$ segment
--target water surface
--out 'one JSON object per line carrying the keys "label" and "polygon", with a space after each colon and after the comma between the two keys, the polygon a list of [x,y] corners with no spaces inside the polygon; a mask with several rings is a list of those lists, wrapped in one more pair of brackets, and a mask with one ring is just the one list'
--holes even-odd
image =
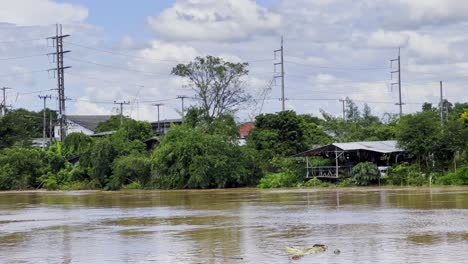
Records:
{"label": "water surface", "polygon": [[[250,189],[199,191],[140,191],[118,192],[8,192],[0,193],[0,263],[465,263],[468,258],[468,188],[388,188],[362,189],[280,190],[266,191]],[[327,244],[328,251],[294,260],[285,253],[285,246],[310,246],[317,243]],[[342,253],[337,255],[332,252],[338,248]]]}

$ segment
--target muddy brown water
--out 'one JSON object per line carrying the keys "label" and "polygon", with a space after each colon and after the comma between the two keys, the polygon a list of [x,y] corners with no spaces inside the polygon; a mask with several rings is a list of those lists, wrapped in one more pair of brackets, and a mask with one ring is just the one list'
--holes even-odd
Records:
{"label": "muddy brown water", "polygon": [[[455,188],[393,188],[294,190],[271,190],[244,189],[200,191],[56,192],[0,192],[0,263],[468,263],[468,188]],[[328,251],[294,260],[285,252],[285,246],[310,246],[317,243],[327,244]],[[333,254],[334,249],[339,249],[341,254]]]}

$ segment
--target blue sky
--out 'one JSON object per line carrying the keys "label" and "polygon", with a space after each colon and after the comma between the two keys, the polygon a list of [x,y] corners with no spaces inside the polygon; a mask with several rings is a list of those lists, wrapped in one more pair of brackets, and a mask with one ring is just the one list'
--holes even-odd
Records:
{"label": "blue sky", "polygon": [[250,63],[250,74],[245,80],[246,90],[258,99],[266,92],[264,104],[259,100],[243,108],[238,114],[239,120],[247,120],[261,112],[275,112],[280,110],[280,86],[269,84],[273,77],[273,50],[278,49],[281,35],[285,37],[285,55],[287,108],[298,112],[320,115],[320,109],[336,115],[341,113],[340,98],[351,97],[361,108],[366,102],[377,115],[399,112],[395,104],[399,94],[391,87],[390,60],[397,56],[397,49],[401,46],[404,112],[413,112],[419,110],[422,102],[438,103],[439,80],[445,81],[445,96],[453,101],[467,101],[468,39],[465,35],[468,24],[468,3],[452,0],[261,0],[182,0],[170,1],[140,0],[136,1],[54,0],[17,0],[3,2],[0,17],[0,85],[15,88],[8,92],[8,102],[15,107],[25,107],[37,110],[42,106],[38,94],[53,94],[56,83],[53,74],[44,71],[53,67],[53,61],[45,55],[53,49],[44,39],[54,34],[54,23],[64,23],[64,33],[72,35],[64,45],[73,52],[65,56],[66,65],[72,66],[66,75],[67,114],[103,114],[116,113],[114,100],[125,100],[133,102],[124,112],[137,119],[154,120],[155,110],[151,102],[164,102],[162,118],[179,117],[180,103],[176,95],[193,95],[193,91],[187,89],[183,80],[170,75],[171,68],[179,62],[187,62],[197,56],[214,55],[233,61],[246,61]]}

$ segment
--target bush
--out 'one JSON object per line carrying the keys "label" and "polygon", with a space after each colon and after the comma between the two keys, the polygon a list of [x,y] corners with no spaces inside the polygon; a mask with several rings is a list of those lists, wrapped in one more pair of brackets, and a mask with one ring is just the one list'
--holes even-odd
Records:
{"label": "bush", "polygon": [[337,188],[338,187],[349,187],[357,185],[355,183],[355,179],[353,178],[345,178],[340,180],[336,183]]}
{"label": "bush", "polygon": [[372,184],[377,183],[379,179],[380,175],[380,173],[377,166],[374,164],[370,162],[362,162],[353,167],[352,172],[353,178],[356,185],[366,186]]}
{"label": "bush", "polygon": [[315,178],[308,180],[304,185],[304,187],[328,187],[333,186],[333,184],[329,182],[323,181],[317,178]]}
{"label": "bush", "polygon": [[273,188],[295,187],[300,183],[302,182],[302,177],[291,173],[285,172],[282,172],[278,173],[272,173],[268,174],[260,180],[260,182],[257,187],[262,189]]}
{"label": "bush", "polygon": [[113,174],[107,187],[112,190],[116,190],[120,189],[124,185],[126,185],[138,182],[138,186],[144,186],[148,184],[150,178],[151,172],[151,167],[149,158],[142,155],[132,155],[128,156],[120,157],[113,162],[112,169]]}
{"label": "bush", "polygon": [[0,190],[19,190],[23,189],[36,188],[40,187],[40,182],[39,178],[43,175],[47,165],[45,162],[46,158],[43,151],[39,149],[33,149],[27,148],[15,147],[5,149],[0,152]]}
{"label": "bush", "polygon": [[436,183],[444,185],[468,185],[468,166],[464,166],[460,168],[455,172],[451,172],[437,179]]}
{"label": "bush", "polygon": [[415,185],[420,186],[426,183],[429,183],[428,179],[419,171],[417,164],[408,165],[408,163],[399,164],[394,166],[389,169],[388,174],[388,183],[395,185]]}

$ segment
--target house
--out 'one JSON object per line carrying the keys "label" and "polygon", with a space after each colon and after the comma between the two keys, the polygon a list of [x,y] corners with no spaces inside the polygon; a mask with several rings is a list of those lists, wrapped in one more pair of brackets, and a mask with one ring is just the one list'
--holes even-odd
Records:
{"label": "house", "polygon": [[[67,135],[71,133],[80,132],[86,135],[94,135],[97,127],[99,123],[109,120],[113,116],[109,115],[70,115],[65,117],[67,121],[66,132]],[[55,138],[60,139],[60,126],[56,125],[54,128],[54,132]]]}
{"label": "house", "polygon": [[[295,155],[295,157],[304,157],[306,161],[306,178],[312,178],[337,179],[340,177],[350,175],[351,169],[360,162],[371,162],[377,165],[381,171],[385,171],[390,165],[397,163],[401,157],[402,159],[403,149],[399,148],[396,141],[368,141],[366,142],[335,143],[328,145],[314,148],[304,152]],[[331,160],[334,166],[315,166],[311,164],[310,159],[312,156],[319,157]]]}
{"label": "house", "polygon": [[245,145],[246,143],[246,141],[251,129],[252,129],[255,127],[255,123],[253,122],[246,122],[239,125],[239,137],[238,141],[239,145]]}
{"label": "house", "polygon": [[175,124],[179,125],[182,124],[182,119],[166,119],[164,120],[157,121],[155,122],[151,122],[151,124],[152,128],[156,135],[157,136],[161,136],[167,133],[167,132],[170,128],[171,124]]}

